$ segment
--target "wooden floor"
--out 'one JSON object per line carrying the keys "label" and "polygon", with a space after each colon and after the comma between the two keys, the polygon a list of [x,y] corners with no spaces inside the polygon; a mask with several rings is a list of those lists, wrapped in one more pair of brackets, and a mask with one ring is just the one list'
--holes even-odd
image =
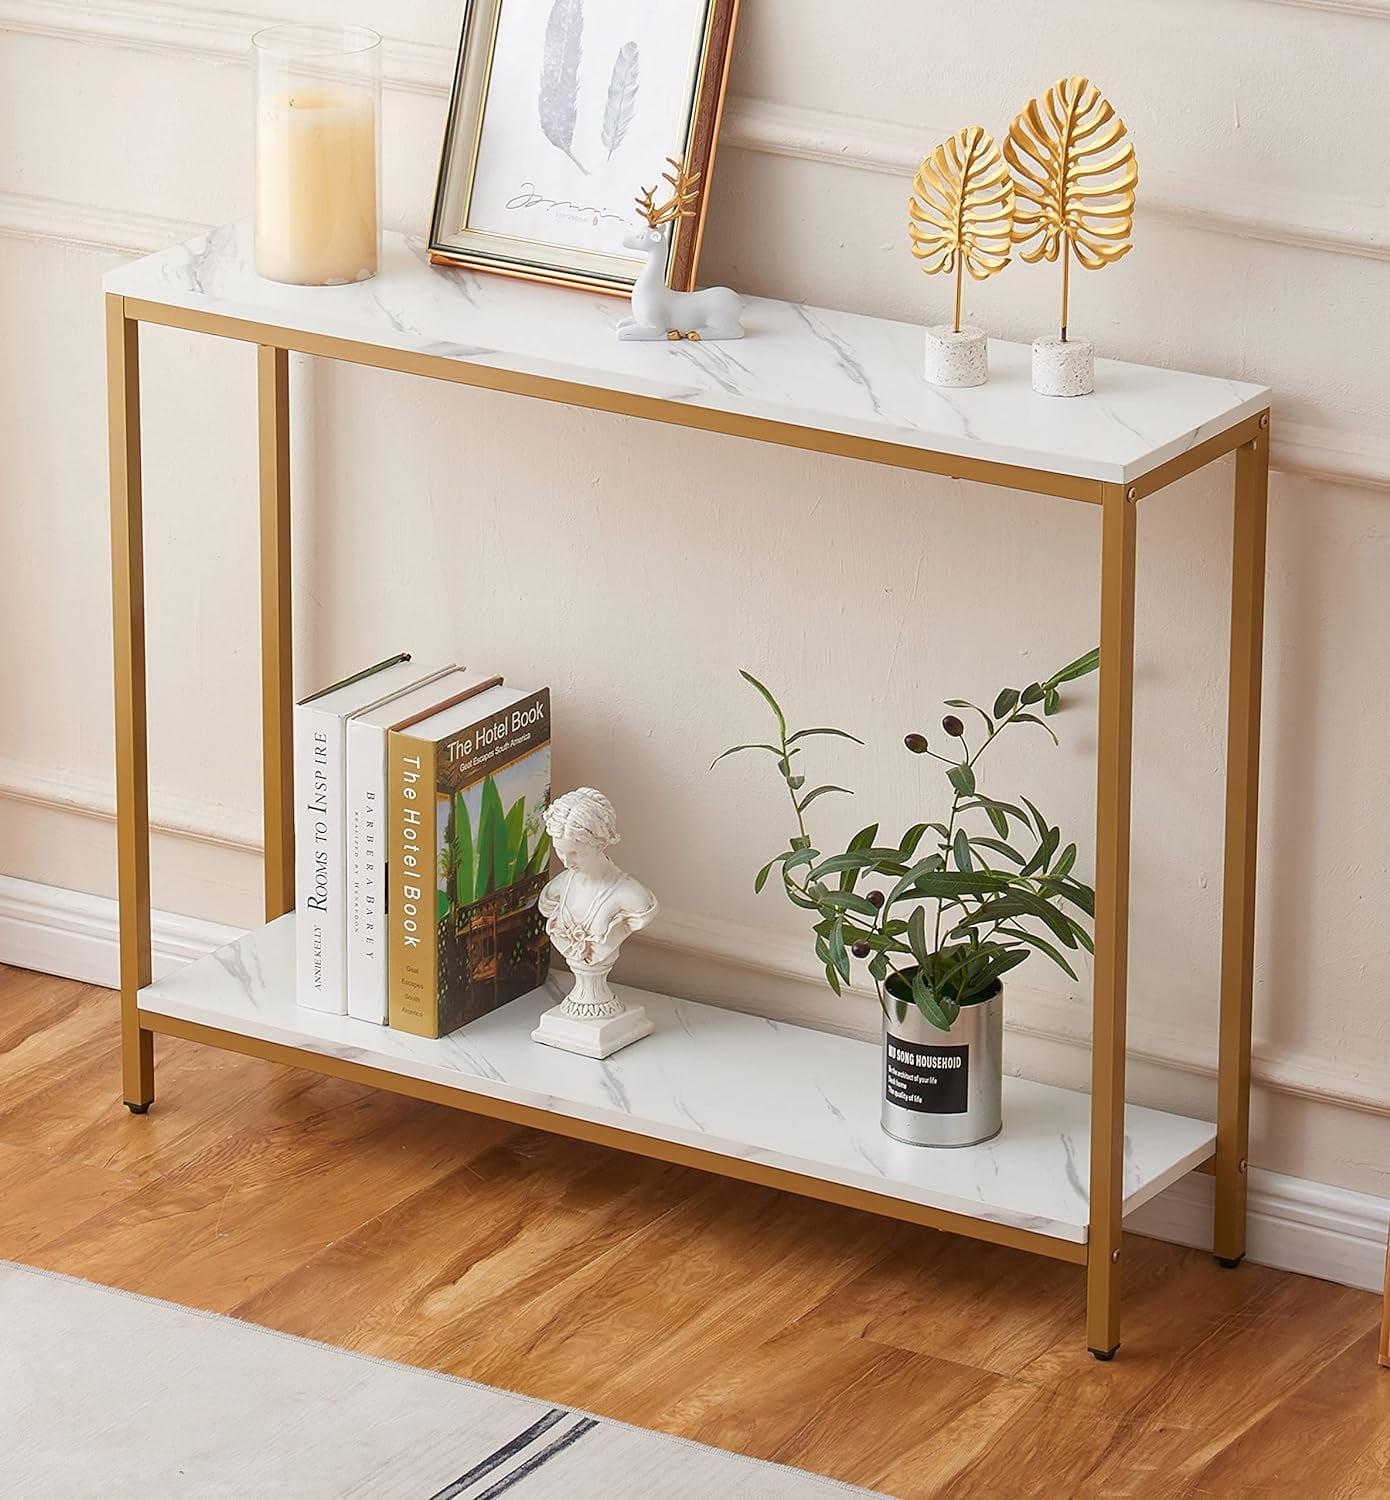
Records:
{"label": "wooden floor", "polygon": [[0,1256],[485,1382],[904,1496],[1390,1497],[1390,1372],[1377,1368],[1377,1298],[1252,1265],[1224,1273],[1205,1255],[1134,1237],[1128,1242],[1124,1347],[1112,1365],[1097,1364],[1083,1350],[1083,1272],[1071,1267],[492,1122],[188,1044],[159,1040],[157,1104],[144,1119],[120,1107],[114,996],[103,990],[0,967]]}

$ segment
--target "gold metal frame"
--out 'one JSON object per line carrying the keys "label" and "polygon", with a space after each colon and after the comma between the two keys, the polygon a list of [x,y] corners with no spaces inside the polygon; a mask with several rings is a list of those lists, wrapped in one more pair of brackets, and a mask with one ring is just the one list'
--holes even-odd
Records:
{"label": "gold metal frame", "polygon": [[[108,294],[107,323],[124,1098],[131,1109],[144,1113],[154,1094],[153,1035],[159,1032],[756,1183],[1087,1265],[1087,1346],[1101,1359],[1113,1356],[1120,1337],[1134,619],[1139,501],[1230,452],[1236,454],[1216,1156],[1201,1165],[1216,1178],[1215,1254],[1230,1266],[1244,1256],[1254,941],[1256,835],[1270,414],[1264,410],[1126,486],[920,449],[465,363]],[[257,345],[260,464],[261,610],[267,918],[292,906],[290,518],[288,356],[291,351],[1094,504],[1101,508],[1100,666],[1089,1242],[1081,1245],[509,1103],[143,1010],[139,995],[151,978],[138,325],[144,321]]]}

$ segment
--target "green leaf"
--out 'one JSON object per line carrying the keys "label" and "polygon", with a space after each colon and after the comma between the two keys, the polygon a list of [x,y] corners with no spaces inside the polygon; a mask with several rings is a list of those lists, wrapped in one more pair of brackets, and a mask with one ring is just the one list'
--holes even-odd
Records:
{"label": "green leaf", "polygon": [[748,671],[740,668],[740,676],[758,691],[774,714],[782,739],[786,740],[786,722],[784,714],[779,704],[769,689]]}
{"label": "green leaf", "polygon": [[1009,825],[1005,813],[1000,809],[989,804],[985,809],[990,822],[998,834],[1002,837],[1007,837]]}
{"label": "green leaf", "polygon": [[1044,869],[1055,852],[1060,838],[1060,830],[1056,828],[1048,828],[1036,851],[1019,872],[1022,877],[1031,876],[1039,870]]}
{"label": "green leaf", "polygon": [[920,968],[913,976],[911,988],[913,1000],[926,1018],[931,1024],[944,1031],[949,1030],[955,1016],[950,1014],[938,1001],[929,988]]}
{"label": "green leaf", "polygon": [[830,934],[829,947],[832,966],[847,985],[851,978],[849,957],[844,941],[841,925],[837,923]]}
{"label": "green leaf", "polygon": [[1093,649],[1053,674],[1046,685],[1054,687],[1062,683],[1075,680],[1096,670],[1099,665],[1100,655],[1099,646]]}
{"label": "green leaf", "polygon": [[918,878],[935,868],[933,861],[939,864],[940,856],[932,856],[915,864],[899,878],[886,898],[885,908],[892,906],[903,892],[907,890]]}
{"label": "green leaf", "polygon": [[955,871],[938,870],[924,872],[911,882],[906,892],[912,899],[929,898],[947,898],[963,896],[988,896],[1008,891],[1017,877],[1000,872],[977,870],[965,873]]}
{"label": "green leaf", "polygon": [[980,795],[973,800],[961,804],[961,810],[966,811],[978,808],[993,808],[1012,817],[1027,826],[1030,820],[1027,814],[1015,804]]}
{"label": "green leaf", "polygon": [[826,963],[825,970],[826,978],[829,985],[832,990],[837,997],[841,995],[842,991],[838,976],[832,965]]}
{"label": "green leaf", "polygon": [[[489,775],[484,781],[480,797],[480,807],[475,900],[491,893],[499,887],[499,872],[504,868],[506,845],[505,819],[495,780]],[[505,875],[500,883],[505,883]]]}
{"label": "green leaf", "polygon": [[1034,804],[1025,797],[1020,799],[1031,813],[1040,838],[1045,838],[1049,829],[1047,821]]}
{"label": "green leaf", "polygon": [[763,743],[751,743],[737,745],[723,751],[711,762],[710,770],[726,757],[742,752],[760,750],[770,752],[780,759],[783,753],[779,746]]}
{"label": "green leaf", "polygon": [[1060,878],[1066,876],[1074,866],[1077,856],[1077,846],[1073,843],[1067,846],[1058,857],[1049,873],[1055,878]]}
{"label": "green leaf", "polygon": [[884,863],[900,863],[897,849],[872,847],[829,857],[808,872],[812,879],[822,879],[836,873],[877,867]]}
{"label": "green leaf", "polygon": [[1017,851],[1008,843],[984,837],[971,838],[971,846],[977,848],[982,847],[1005,856],[1021,866],[1026,862],[1025,857]]}
{"label": "green leaf", "polygon": [[954,862],[958,871],[969,873],[973,869],[970,852],[970,842],[964,828],[957,830],[953,844],[952,852]]}
{"label": "green leaf", "polygon": [[999,932],[1028,944],[1045,954],[1075,981],[1078,976],[1064,955],[1043,937],[1026,929],[1009,927],[1000,927]]}
{"label": "green leaf", "polygon": [[922,838],[928,830],[929,824],[915,824],[903,836],[899,848],[899,852],[903,858],[910,860],[915,852]]}
{"label": "green leaf", "polygon": [[969,796],[975,794],[976,786],[973,770],[968,764],[962,763],[951,767],[948,772],[948,777],[952,785],[961,796]]}
{"label": "green leaf", "polygon": [[844,738],[862,746],[865,742],[851,733],[832,727],[814,727],[800,730],[792,734],[788,740],[788,745],[793,744],[802,739],[813,736],[831,736]]}
{"label": "green leaf", "polygon": [[992,735],[995,729],[994,721],[980,706],[967,700],[952,699],[945,701],[946,706],[971,710],[980,715],[987,728],[987,732]]}
{"label": "green leaf", "polygon": [[1078,881],[1054,875],[1038,876],[1037,884],[1056,898],[1066,900],[1093,918],[1095,898],[1093,889]]}
{"label": "green leaf", "polygon": [[547,869],[551,852],[552,842],[549,833],[543,830],[538,840],[536,849],[533,853],[527,870],[528,875],[533,876],[543,873]]}
{"label": "green leaf", "polygon": [[804,797],[798,804],[798,810],[804,812],[809,805],[822,795],[833,793],[853,795],[850,790],[839,786],[826,784],[815,788]]}
{"label": "green leaf", "polygon": [[786,857],[785,870],[789,872],[793,869],[803,865],[812,865],[819,856],[819,852],[810,847],[809,844],[802,844],[799,838],[793,841],[798,846]]}
{"label": "green leaf", "polygon": [[847,846],[847,852],[853,852],[871,846],[878,833],[879,824],[875,823],[861,830],[852,837]]}
{"label": "green leaf", "polygon": [[873,956],[868,965],[870,975],[879,985],[883,982],[887,974],[890,960],[887,951],[881,951]]}
{"label": "green leaf", "polygon": [[460,907],[470,906],[474,900],[475,858],[470,815],[463,794],[455,795],[452,846],[454,861],[455,902]]}
{"label": "green leaf", "polygon": [[1045,690],[1039,682],[1032,682],[1022,692],[1020,701],[1023,705],[1028,706],[1039,702],[1045,697]]}
{"label": "green leaf", "polygon": [[821,905],[835,910],[855,912],[871,921],[877,921],[878,909],[865,898],[853,892],[840,891],[824,892],[819,898]]}
{"label": "green leaf", "polygon": [[1020,698],[1019,692],[1011,688],[1001,690],[993,704],[992,712],[995,719],[1001,719],[1018,705]]}
{"label": "green leaf", "polygon": [[1036,725],[1043,728],[1045,732],[1049,734],[1055,744],[1059,744],[1056,734],[1043,720],[1031,714],[1018,714],[1013,718],[1012,723],[1023,723]]}
{"label": "green leaf", "polygon": [[500,888],[510,883],[518,875],[518,857],[523,869],[527,856],[525,834],[525,796],[517,799],[507,813],[504,821],[505,839],[498,870],[498,884]]}
{"label": "green leaf", "polygon": [[1076,948],[1077,941],[1068,919],[1045,901],[1029,892],[1017,888],[985,903],[961,919],[954,930],[968,930],[969,928],[1024,916],[1043,921],[1058,937],[1066,948]]}
{"label": "green leaf", "polygon": [[910,950],[919,964],[925,966],[930,961],[925,934],[925,907],[917,906],[909,918],[907,929],[907,937]]}
{"label": "green leaf", "polygon": [[1050,686],[1045,689],[1043,701],[1045,715],[1051,716],[1060,710],[1061,703],[1060,696],[1056,688]]}
{"label": "green leaf", "polygon": [[787,785],[792,792],[798,792],[805,783],[805,777],[788,775],[786,778]]}

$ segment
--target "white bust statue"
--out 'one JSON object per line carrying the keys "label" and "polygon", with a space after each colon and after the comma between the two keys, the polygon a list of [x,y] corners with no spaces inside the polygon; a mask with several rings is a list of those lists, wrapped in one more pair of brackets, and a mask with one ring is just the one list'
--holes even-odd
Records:
{"label": "white bust statue", "polygon": [[538,906],[546,921],[546,933],[574,976],[574,986],[563,1003],[544,1013],[533,1036],[536,1041],[601,1059],[651,1032],[653,1026],[642,1007],[628,1008],[607,982],[626,937],[648,925],[660,909],[653,893],[614,863],[607,851],[619,841],[615,810],[607,797],[593,788],[580,788],[555,799],[545,813],[545,827],[564,869],[542,891]]}

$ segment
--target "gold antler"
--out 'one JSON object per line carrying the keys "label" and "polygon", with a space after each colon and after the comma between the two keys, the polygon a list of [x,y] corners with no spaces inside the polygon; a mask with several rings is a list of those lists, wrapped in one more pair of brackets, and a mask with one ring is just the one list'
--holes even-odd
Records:
{"label": "gold antler", "polygon": [[694,216],[699,195],[699,184],[701,173],[687,173],[682,158],[667,158],[667,163],[675,171],[662,173],[662,178],[671,186],[672,195],[659,205],[654,198],[656,187],[642,189],[636,200],[638,211],[653,229],[681,218]]}

